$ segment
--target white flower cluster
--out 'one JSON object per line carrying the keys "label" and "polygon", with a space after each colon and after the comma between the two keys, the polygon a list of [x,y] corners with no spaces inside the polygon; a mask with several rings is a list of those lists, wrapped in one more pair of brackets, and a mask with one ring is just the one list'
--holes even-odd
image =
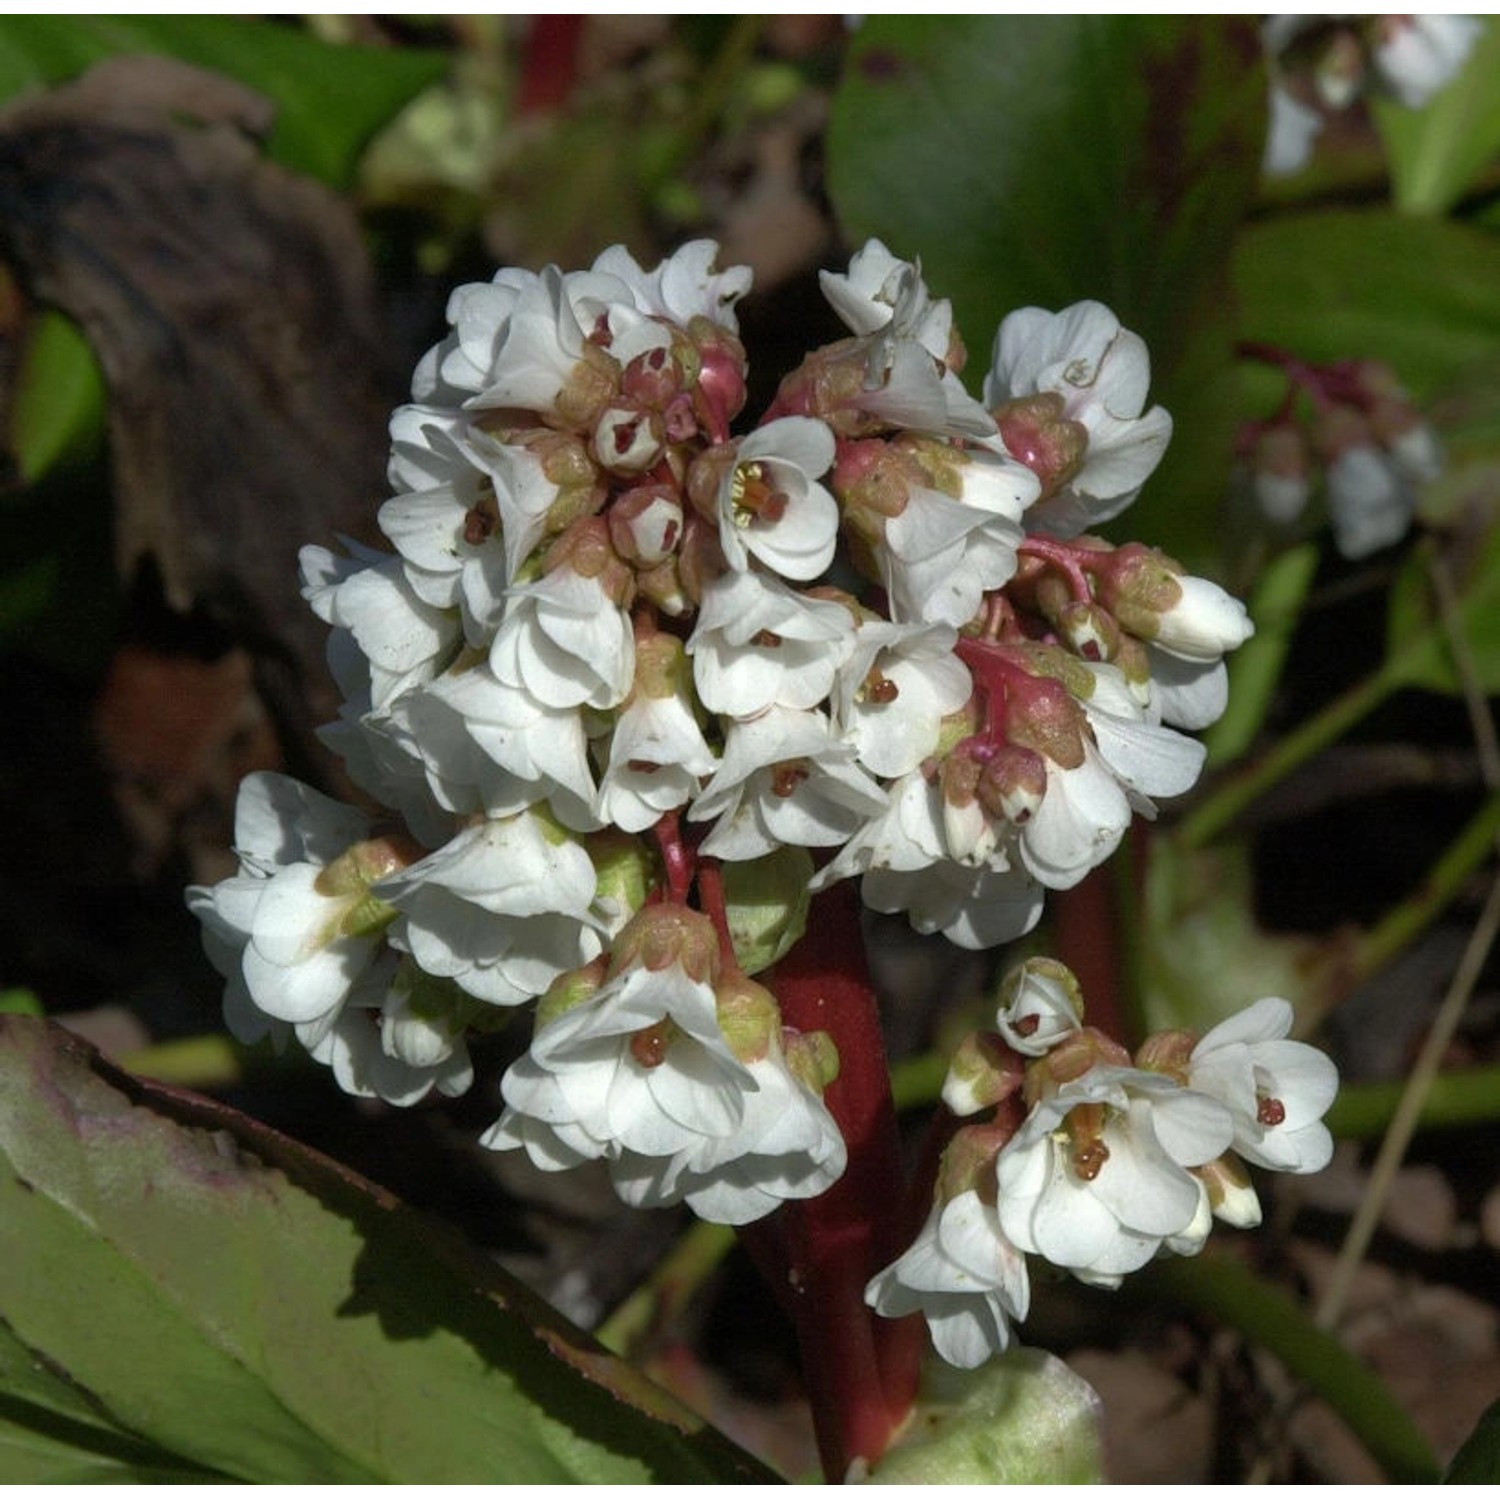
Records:
{"label": "white flower cluster", "polygon": [[808,898],[809,848],[832,852],[814,887],[858,874],[867,904],[976,947],[1018,936],[1038,920],[1044,888],[1070,887],[1111,853],[1134,815],[1193,785],[1203,752],[1187,735],[1223,711],[1225,654],[1251,631],[1242,607],[1149,548],[1109,546],[1087,530],[1127,506],[1162,455],[1171,421],[1147,402],[1145,346],[1099,304],[1015,313],[1000,329],[981,405],[957,379],[964,357],[947,302],[931,298],[917,269],[872,240],[824,289],[851,336],[808,355],[757,426],[733,435],[747,380],[734,306],[751,282],[747,269],[716,270],[716,245],[699,240],[648,272],[617,246],[583,272],[504,270],[451,296],[448,335],[423,358],[391,426],[390,497],[378,517],[394,551],[303,549],[304,596],[331,628],[329,659],[345,704],[325,736],[362,789],[389,811],[392,831],[277,776],[251,778],[239,806],[239,876],[190,897],[228,986],[235,1034],[292,1030],[350,1089],[402,1103],[468,1086],[466,1039],[540,997],[534,1042],[504,1080],[505,1113],[485,1139],[550,1169],[601,1158],[630,1202],[686,1202],[733,1223],[824,1189],[842,1169],[844,1149],[820,1096],[838,1066],[825,1037],[783,1027],[773,995],[747,980],[777,953],[733,949],[733,924],[697,872],[726,865],[781,881],[782,928],[793,929]]}
{"label": "white flower cluster", "polygon": [[1484,21],[1477,16],[1424,14],[1365,16],[1273,15],[1263,23],[1262,36],[1272,79],[1269,128],[1264,157],[1264,171],[1274,176],[1291,175],[1306,166],[1327,116],[1348,109],[1367,92],[1384,93],[1411,110],[1424,107],[1457,76],[1483,31]]}
{"label": "white flower cluster", "polygon": [[971,1369],[1008,1345],[1011,1326],[1029,1311],[1026,1255],[1036,1255],[1091,1285],[1112,1287],[1157,1255],[1197,1253],[1215,1217],[1244,1228],[1260,1223],[1260,1206],[1242,1162],[1299,1174],[1321,1170],[1332,1154],[1331,1136],[1321,1121],[1337,1090],[1336,1070],[1322,1052],[1288,1038],[1293,1010],[1284,999],[1264,998],[1197,1039],[1186,1033],[1164,1033],[1148,1039],[1134,1059],[1098,1032],[1082,1026],[1076,980],[1062,965],[1036,959],[1009,975],[994,1033],[969,1039],[951,1067],[944,1100],[962,1117],[993,1109],[993,1121],[961,1127],[945,1153],[932,1212],[912,1247],[871,1281],[866,1301],[886,1317],[923,1312],[939,1353],[950,1363]]}

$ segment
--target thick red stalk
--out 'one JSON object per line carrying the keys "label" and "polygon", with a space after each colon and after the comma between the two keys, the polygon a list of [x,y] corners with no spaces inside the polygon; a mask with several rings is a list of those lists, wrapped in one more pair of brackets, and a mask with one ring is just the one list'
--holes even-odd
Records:
{"label": "thick red stalk", "polygon": [[914,1398],[921,1350],[919,1319],[914,1330],[892,1337],[863,1301],[866,1282],[906,1247],[901,1238],[905,1223],[899,1137],[876,998],[868,977],[856,889],[847,881],[814,897],[805,935],[777,965],[769,980],[786,1025],[805,1032],[825,1030],[837,1046],[841,1070],[824,1097],[847,1142],[848,1166],[841,1180],[819,1197],[783,1209],[790,1259],[786,1272],[824,1470],[831,1480],[842,1480],[856,1460],[877,1461]]}

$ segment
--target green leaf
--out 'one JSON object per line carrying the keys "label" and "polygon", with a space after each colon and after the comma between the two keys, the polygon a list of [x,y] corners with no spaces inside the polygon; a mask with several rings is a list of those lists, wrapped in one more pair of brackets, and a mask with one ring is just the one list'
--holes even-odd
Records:
{"label": "green leaf", "polygon": [[445,70],[442,54],[410,48],[384,49],[327,45],[294,26],[268,20],[226,16],[141,15],[120,17],[32,15],[8,17],[0,28],[0,100],[73,77],[104,58],[125,53],[165,54],[225,74],[267,95],[280,106],[269,152],[282,164],[341,187],[351,183],[359,153],[376,130]]}
{"label": "green leaf", "polygon": [[102,438],[105,409],[104,380],[86,339],[73,322],[58,313],[44,309],[39,313],[29,334],[14,388],[9,445],[22,481],[30,485],[64,459],[86,457]]}
{"label": "green leaf", "polygon": [[1153,393],[1174,415],[1177,434],[1162,471],[1146,489],[1131,525],[1189,563],[1217,551],[1216,518],[1229,471],[1235,416],[1225,284],[1231,241],[1254,197],[1261,155],[1267,92],[1254,25],[1237,19],[1001,15],[873,17],[859,30],[833,107],[828,143],[830,191],[849,239],[879,236],[898,254],[920,259],[934,294],[949,297],[981,373],[1000,318],[1023,305],[1059,308],[1084,298],[1102,299],[1146,342],[1153,362]]}
{"label": "green leaf", "polygon": [[74,1038],[27,1017],[0,1017],[0,1323],[29,1364],[6,1360],[0,1413],[30,1437],[38,1467],[56,1458],[43,1439],[95,1455],[255,1482],[744,1483],[772,1478],[625,1364],[606,1354],[466,1244],[342,1169],[222,1106],[121,1076]]}
{"label": "green leaf", "polygon": [[1394,204],[1405,213],[1439,215],[1453,206],[1477,182],[1500,149],[1500,92],[1494,85],[1500,69],[1500,28],[1492,18],[1483,21],[1484,30],[1458,76],[1421,109],[1410,109],[1386,98],[1372,100],[1372,114],[1388,151]]}
{"label": "green leaf", "polygon": [[1494,237],[1451,222],[1408,218],[1384,209],[1358,210],[1336,209],[1262,222],[1244,231],[1236,251],[1234,269],[1243,338],[1279,345],[1310,361],[1376,358],[1390,363],[1415,398],[1425,400],[1452,385],[1463,371],[1493,357],[1500,338],[1500,261]]}
{"label": "green leaf", "polygon": [[876,1484],[1078,1484],[1099,1482],[1103,1476],[1099,1400],[1089,1385],[1060,1360],[1037,1349],[1015,1349],[972,1372],[957,1370],[934,1358],[930,1361],[916,1407],[901,1437],[876,1466],[866,1482]]}
{"label": "green leaf", "polygon": [[1456,1454],[1443,1478],[1445,1483],[1462,1484],[1480,1484],[1500,1482],[1500,1400],[1487,1408],[1473,1432]]}

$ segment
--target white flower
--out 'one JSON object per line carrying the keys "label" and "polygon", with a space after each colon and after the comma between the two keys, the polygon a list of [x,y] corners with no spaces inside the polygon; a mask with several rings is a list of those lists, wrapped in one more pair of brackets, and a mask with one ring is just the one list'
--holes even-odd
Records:
{"label": "white flower", "polygon": [[317,1021],[335,1014],[382,948],[383,930],[394,914],[371,897],[371,883],[403,858],[391,843],[369,843],[370,826],[365,816],[279,773],[257,772],[242,781],[236,809],[235,850],[240,860],[239,874],[211,889],[193,888],[189,900],[204,919],[210,955],[229,972],[237,955],[238,978],[231,984],[236,1035],[259,1031],[243,1002],[246,998],[265,1016],[290,1023]]}
{"label": "white flower", "polygon": [[1397,542],[1405,535],[1416,508],[1416,490],[1390,457],[1372,444],[1362,443],[1349,446],[1330,463],[1327,473],[1328,499],[1336,546],[1343,556],[1356,561]]}
{"label": "white flower", "polygon": [[1002,1229],[1019,1249],[1036,1254],[1094,1284],[1111,1285],[1152,1258],[1169,1238],[1185,1235],[1199,1217],[1202,1187],[1187,1169],[1212,1160],[1228,1148],[1234,1127],[1224,1106],[1165,1077],[1130,1068],[1097,1065],[1038,1104],[998,1157],[999,1213]]}
{"label": "white flower", "polygon": [[676,921],[685,935],[676,952],[652,958],[656,966],[619,957],[631,939],[616,942],[616,972],[594,990],[540,1023],[528,1054],[511,1066],[501,1083],[507,1109],[481,1142],[495,1149],[523,1148],[542,1170],[558,1170],[586,1159],[622,1160],[626,1152],[649,1158],[675,1158],[731,1136],[745,1121],[747,1096],[759,1088],[752,1073],[732,1052],[719,1026],[713,981],[717,958],[702,962],[693,949],[716,953],[717,940],[707,919],[695,913],[656,906],[636,915],[634,932]]}
{"label": "white flower", "polygon": [[936,748],[943,718],[964,706],[972,691],[969,671],[953,653],[954,631],[945,625],[903,624],[869,619],[859,624],[852,652],[839,671],[831,695],[832,716],[840,734],[854,746],[860,763],[875,775],[896,778],[915,770]]}
{"label": "white flower", "polygon": [[793,416],[772,421],[749,434],[740,444],[719,489],[718,508],[720,544],[732,569],[746,570],[751,554],[781,576],[803,582],[819,577],[832,560],[838,533],[839,509],[834,497],[815,480],[832,466],[836,442],[827,425],[812,418]]}
{"label": "white flower", "polygon": [[732,723],[718,771],[688,811],[694,821],[718,820],[701,847],[705,854],[732,860],[754,859],[783,845],[815,847],[841,843],[864,822],[884,809],[887,797],[878,785],[854,765],[854,748],[837,740],[823,714],[774,706],[754,718]]}
{"label": "white flower", "polygon": [[756,1088],[743,1096],[744,1116],[737,1128],[720,1138],[706,1140],[670,1158],[650,1158],[626,1151],[611,1168],[612,1181],[623,1200],[637,1207],[655,1207],[685,1201],[701,1219],[736,1226],[760,1219],[786,1202],[817,1196],[839,1179],[847,1163],[844,1141],[822,1100],[791,1073],[776,1037],[766,1055],[746,1064]]}
{"label": "white flower", "polygon": [[561,565],[532,583],[509,590],[505,618],[490,648],[490,665],[497,679],[509,688],[520,689],[550,709],[570,709],[586,703],[600,710],[615,707],[628,693],[634,674],[634,644],[629,615],[614,601],[600,577],[588,576]]}
{"label": "white flower", "polygon": [[1188,1066],[1188,1086],[1221,1102],[1233,1115],[1233,1149],[1248,1161],[1273,1169],[1305,1174],[1323,1169],[1332,1155],[1332,1138],[1322,1119],[1337,1093],[1337,1072],[1332,1062],[1316,1048],[1288,1039],[1294,1013],[1286,1000],[1269,996],[1213,1028],[1193,1047]]}
{"label": "white flower", "polygon": [[490,283],[463,284],[450,294],[446,313],[452,332],[421,359],[414,374],[412,390],[414,402],[441,407],[457,407],[486,388],[512,315],[523,290],[540,282],[536,273],[516,268],[499,269]]}
{"label": "white flower", "polygon": [[944,299],[933,301],[915,264],[896,259],[881,241],[872,239],[852,258],[847,276],[821,271],[820,280],[825,296],[843,321],[862,339],[866,358],[865,393],[859,403],[860,409],[894,427],[986,437],[994,433],[994,423],[983,407],[970,396],[949,364],[954,355],[951,305]]}
{"label": "white flower", "polygon": [[[638,677],[636,689],[616,718],[610,745],[608,767],[600,786],[597,810],[600,821],[637,833],[655,824],[665,812],[685,805],[699,793],[702,778],[712,774],[718,763],[700,729],[684,682],[678,682],[675,661],[659,683],[643,684]],[[679,661],[682,647],[668,636],[656,638],[668,643]],[[672,689],[659,695],[650,690],[654,685]],[[641,651],[659,651],[658,647],[648,646]]]}
{"label": "white flower", "polygon": [[[596,790],[588,759],[586,736],[579,708],[551,708],[523,689],[501,683],[486,664],[450,672],[401,703],[394,717],[410,722],[412,748],[426,760],[430,778],[447,788],[450,799],[455,791],[475,785],[483,807],[496,817],[517,812],[545,800],[568,827],[585,832],[599,826],[593,811]],[[471,754],[475,747],[494,772],[488,772]]]}
{"label": "white flower", "polygon": [[910,871],[873,867],[862,879],[861,894],[866,906],[885,913],[905,912],[913,929],[922,934],[940,933],[959,947],[981,951],[1015,939],[1032,930],[1040,919],[1044,902],[1042,887],[1023,870],[962,864],[952,859],[941,859],[926,869]]}
{"label": "white flower", "polygon": [[1172,419],[1160,405],[1144,411],[1149,381],[1149,355],[1140,337],[1122,327],[1114,314],[1101,303],[1086,300],[1056,314],[1030,306],[1006,316],[996,336],[992,369],[985,383],[985,402],[993,410],[1016,398],[1049,393],[1062,397],[1062,417],[1087,429],[1088,443],[1081,468],[1027,513],[1027,527],[1070,538],[1123,512],[1158,464],[1171,436]]}
{"label": "white flower", "polygon": [[1015,573],[1023,512],[1039,491],[1035,475],[1011,458],[977,451],[956,456],[963,489],[961,499],[915,485],[908,492],[904,509],[885,523],[881,562],[896,618],[935,621],[961,628],[973,618],[985,593],[1005,585]]}
{"label": "white flower", "polygon": [[1228,651],[1236,648],[1254,633],[1254,627],[1243,604],[1212,581],[1191,575],[1179,575],[1176,579],[1180,594],[1176,601],[1156,614],[1156,634],[1150,639],[1158,649],[1189,660],[1215,663]]}
{"label": "white flower", "polygon": [[1052,959],[1029,959],[1005,976],[995,1028],[1013,1050],[1025,1056],[1041,1056],[1057,1043],[1081,1029],[1082,1003],[1077,982],[1069,970]]}
{"label": "white flower", "polygon": [[1376,38],[1372,59],[1379,77],[1402,104],[1415,110],[1423,107],[1457,76],[1484,29],[1484,21],[1472,15],[1386,15],[1375,19]]}
{"label": "white flower", "polygon": [[413,686],[430,680],[454,653],[460,643],[461,627],[457,615],[431,606],[418,597],[407,578],[400,558],[357,549],[352,559],[339,559],[325,547],[304,546],[299,554],[304,594],[319,617],[336,628],[330,652],[337,649],[338,632],[346,630],[369,665],[369,687],[372,706],[380,709]]}
{"label": "white flower", "polygon": [[501,618],[507,581],[503,544],[497,524],[486,519],[476,484],[472,495],[462,495],[450,486],[400,494],[382,504],[378,517],[381,528],[403,558],[406,578],[414,593],[425,603],[439,610],[461,609],[465,637],[470,645],[482,645]]}
{"label": "white flower", "polygon": [[1029,1283],[1023,1256],[1005,1236],[995,1207],[971,1189],[935,1206],[914,1243],[901,1257],[874,1277],[866,1288],[865,1301],[884,1317],[899,1318],[918,1311],[926,1318],[937,1353],[950,1364],[972,1370],[1009,1345],[1011,1323],[1023,1321],[1029,1309]]}
{"label": "white flower", "polygon": [[388,964],[366,975],[337,1014],[326,1021],[297,1026],[298,1037],[314,1060],[330,1067],[341,1090],[357,1097],[378,1098],[402,1108],[419,1102],[435,1090],[450,1098],[465,1093],[473,1081],[473,1071],[463,1034],[463,1016],[455,1015],[446,1023],[435,1018],[416,1018],[411,1011],[412,983],[424,983],[410,973],[410,960],[396,968],[393,954]]}
{"label": "white flower", "polygon": [[855,624],[847,608],[833,601],[808,598],[770,575],[732,571],[715,578],[705,589],[694,632],[686,646],[693,659],[695,687],[704,706],[713,712],[744,718],[775,705],[808,710],[826,698],[837,670],[852,645]]}
{"label": "white flower", "polygon": [[509,818],[491,819],[462,831],[443,847],[376,886],[376,894],[403,915],[390,937],[393,944],[409,952],[425,974],[454,980],[464,991],[489,1004],[521,1005],[545,991],[560,974],[590,960],[602,946],[591,909],[597,884],[593,866],[581,843],[529,813]]}
{"label": "white flower", "polygon": [[1300,171],[1310,159],[1316,139],[1324,127],[1324,118],[1318,110],[1300,100],[1283,86],[1273,82],[1269,96],[1270,115],[1262,166],[1262,171],[1271,176],[1288,176]]}
{"label": "white flower", "polygon": [[611,246],[596,258],[592,270],[609,274],[628,287],[636,307],[649,315],[666,318],[684,327],[697,315],[737,333],[738,327],[734,305],[752,286],[753,272],[748,266],[734,266],[720,273],[713,268],[720,248],[713,240],[703,239],[687,242],[650,272],[645,272],[622,245]]}

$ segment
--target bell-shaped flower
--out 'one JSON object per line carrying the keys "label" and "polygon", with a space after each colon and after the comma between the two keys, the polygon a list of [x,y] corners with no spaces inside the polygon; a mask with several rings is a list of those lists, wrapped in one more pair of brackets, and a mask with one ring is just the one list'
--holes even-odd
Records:
{"label": "bell-shaped flower", "polygon": [[752,555],[775,573],[804,583],[825,572],[832,559],[838,534],[839,508],[832,495],[817,481],[833,465],[835,437],[825,424],[810,417],[783,417],[754,430],[741,441],[720,483],[717,505],[720,545],[732,569],[744,571]]}
{"label": "bell-shaped flower", "polygon": [[1035,476],[1010,458],[977,450],[967,453],[952,449],[950,463],[957,495],[915,485],[908,490],[904,508],[885,523],[880,565],[896,619],[942,622],[960,628],[974,618],[986,593],[1001,587],[1015,574],[1022,513],[1038,492]]}
{"label": "bell-shaped flower", "polygon": [[979,952],[1023,936],[1035,927],[1043,912],[1044,888],[1024,870],[983,865],[975,867],[944,857],[925,869],[909,871],[874,867],[862,878],[861,899],[873,910],[886,913],[904,912],[916,933],[939,933],[958,946]]}
{"label": "bell-shaped flower", "polygon": [[[611,1178],[621,1198],[635,1206],[650,1207],[685,1201],[699,1217],[712,1222],[739,1225],[757,1221],[786,1202],[820,1195],[843,1174],[847,1155],[842,1136],[817,1091],[793,1068],[786,1054],[774,1000],[761,987],[742,979],[731,982],[731,989],[760,993],[767,1015],[758,1044],[748,1049],[731,1033],[744,1028],[726,1017],[726,1006],[735,1007],[737,997],[719,992],[719,1021],[754,1080],[755,1089],[744,1096],[744,1115],[736,1130],[719,1138],[706,1140],[671,1158],[651,1158],[627,1152],[611,1165]],[[806,1039],[793,1036],[794,1047]]]}
{"label": "bell-shaped flower", "polygon": [[402,916],[390,939],[431,976],[453,979],[466,993],[493,1005],[521,1005],[545,991],[560,974],[590,960],[601,948],[592,909],[596,886],[596,872],[582,844],[555,824],[530,812],[511,817],[491,819],[464,829],[443,847],[378,885],[376,893]]}
{"label": "bell-shaped flower", "polygon": [[693,659],[695,687],[701,702],[711,711],[744,719],[774,706],[810,710],[827,697],[837,671],[853,644],[854,622],[849,610],[835,601],[808,598],[776,578],[756,571],[731,571],[714,578],[704,590],[695,630],[686,646]]}
{"label": "bell-shaped flower", "polygon": [[456,800],[472,787],[482,807],[494,816],[506,816],[545,801],[568,827],[585,832],[599,826],[593,810],[596,793],[581,710],[543,704],[523,688],[501,682],[485,663],[450,671],[399,705],[395,717],[410,721],[412,750],[425,758],[429,775],[447,805],[468,811],[468,799]]}
{"label": "bell-shaped flower", "polygon": [[966,356],[954,330],[950,302],[932,298],[916,264],[897,259],[880,240],[872,239],[852,258],[847,275],[821,271],[820,282],[831,307],[859,338],[854,351],[865,361],[864,392],[857,403],[863,412],[890,427],[982,437],[994,434],[994,424],[987,411],[966,392],[957,374]]}
{"label": "bell-shaped flower", "polygon": [[754,718],[731,724],[719,770],[688,810],[694,821],[718,820],[702,846],[703,853],[730,860],[754,859],[782,845],[818,847],[842,843],[863,823],[885,809],[886,793],[854,764],[854,748],[837,739],[822,713],[773,707]]}
{"label": "bell-shaped flower", "polygon": [[687,805],[699,792],[704,777],[711,775],[718,763],[704,738],[693,709],[682,644],[662,631],[637,641],[635,688],[616,717],[609,748],[609,763],[600,785],[596,811],[602,822],[636,833],[654,825],[665,812]]}
{"label": "bell-shaped flower", "polygon": [[1070,538],[1123,512],[1158,464],[1171,436],[1172,420],[1161,406],[1144,411],[1149,380],[1149,358],[1144,342],[1122,325],[1105,305],[1087,300],[1055,314],[1033,306],[1011,313],[1002,323],[996,337],[993,365],[984,385],[985,404],[998,413],[1002,437],[1010,453],[1025,461],[1024,442],[1006,416],[1006,404],[1036,396],[1057,398],[1059,420],[1081,426],[1087,439],[1081,461],[1045,475],[1051,486],[1026,515],[1027,527]]}
{"label": "bell-shaped flower", "polygon": [[562,978],[542,1006],[530,1052],[511,1066],[501,1083],[507,1110],[481,1141],[494,1149],[524,1148],[537,1166],[553,1171],[585,1159],[620,1160],[626,1152],[649,1158],[673,1158],[734,1134],[744,1121],[747,1096],[758,1087],[747,1067],[736,1057],[720,1029],[714,988],[718,967],[718,940],[707,918],[683,908],[660,905],[642,909],[618,937],[606,972],[602,960],[589,971]]}
{"label": "bell-shaped flower", "polygon": [[609,274],[628,288],[637,309],[651,316],[668,319],[684,327],[695,317],[703,317],[733,332],[739,331],[734,305],[752,287],[753,271],[747,266],[733,266],[722,272],[714,269],[720,246],[711,239],[699,239],[685,243],[648,273],[622,245],[610,246],[595,259],[593,271]]}
{"label": "bell-shaped flower", "polygon": [[533,583],[511,588],[507,597],[505,618],[491,645],[489,661],[497,680],[511,688],[524,688],[528,695],[551,709],[570,709],[585,704],[605,710],[620,703],[630,688],[634,672],[634,645],[629,616],[621,603],[624,569],[609,547],[603,521],[582,522],[565,540],[579,538],[570,550]]}
{"label": "bell-shaped flower", "polygon": [[1335,1065],[1318,1049],[1288,1038],[1295,1012],[1286,1000],[1268,996],[1214,1027],[1193,1048],[1186,1073],[1189,1087],[1222,1103],[1233,1119],[1233,1150],[1250,1162],[1276,1170],[1305,1174],[1321,1170],[1332,1157],[1332,1138],[1322,1119],[1337,1093],[1338,1080]]}
{"label": "bell-shaped flower", "polygon": [[[205,919],[210,956],[228,968],[238,958],[237,996],[274,1020],[296,1023],[321,1020],[336,1013],[383,948],[384,932],[396,914],[372,892],[380,877],[408,862],[414,851],[394,840],[371,839],[369,822],[362,814],[278,773],[258,772],[242,782],[236,810],[235,848],[240,860],[239,874],[211,889],[193,888],[189,900]],[[239,1032],[256,1030],[242,1005],[236,1005]]]}
{"label": "bell-shaped flower", "polygon": [[379,710],[413,686],[430,680],[456,652],[462,635],[458,615],[426,604],[410,586],[400,558],[358,549],[354,557],[342,560],[325,548],[308,545],[300,550],[303,592],[316,614],[339,632],[347,631],[368,663],[371,705]]}
{"label": "bell-shaped flower", "polygon": [[1457,76],[1484,30],[1484,22],[1475,15],[1389,15],[1372,18],[1375,34],[1372,60],[1379,78],[1401,103],[1409,109],[1422,109]]}
{"label": "bell-shaped flower", "polygon": [[1083,1000],[1077,980],[1070,970],[1055,960],[1043,957],[1028,959],[1007,973],[1002,983],[995,1028],[1013,1050],[1027,1057],[1039,1056],[1079,1030],[1083,1016]]}
{"label": "bell-shaped flower", "polygon": [[972,1370],[1009,1346],[1012,1324],[1023,1321],[1029,1310],[1029,1283],[1024,1257],[1004,1234],[994,1202],[971,1188],[935,1205],[914,1243],[901,1257],[874,1277],[866,1288],[865,1301],[882,1316],[896,1319],[918,1311],[926,1320],[936,1352],[951,1365]]}
{"label": "bell-shaped flower", "polygon": [[968,670],[953,653],[954,631],[946,625],[902,624],[871,618],[859,623],[850,655],[839,670],[831,695],[832,718],[842,736],[854,746],[860,764],[875,775],[896,778],[912,772],[936,749],[943,719],[963,707],[973,689]]}
{"label": "bell-shaped flower", "polygon": [[1234,1133],[1229,1113],[1222,1105],[1163,1076],[1127,1067],[1097,1064],[1041,1100],[997,1158],[1000,1221],[1011,1242],[1092,1283],[1110,1286],[1151,1259],[1171,1237],[1184,1236],[1199,1216],[1202,1188],[1189,1170],[1222,1155]]}

